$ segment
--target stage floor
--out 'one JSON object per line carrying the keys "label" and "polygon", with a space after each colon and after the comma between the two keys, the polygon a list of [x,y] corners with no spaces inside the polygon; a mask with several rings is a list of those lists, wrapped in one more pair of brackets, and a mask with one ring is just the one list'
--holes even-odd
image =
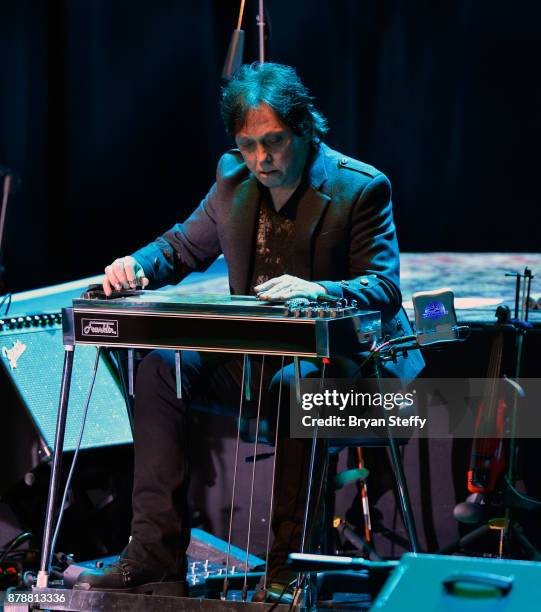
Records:
{"label": "stage floor", "polygon": [[[455,293],[458,321],[466,323],[495,323],[495,308],[500,304],[506,304],[513,310],[515,298],[515,278],[505,276],[506,272],[523,272],[525,267],[529,267],[536,278],[532,281],[531,293],[535,300],[541,299],[541,253],[483,253],[432,252],[428,253],[401,253],[401,286],[404,304],[409,316],[413,318],[411,299],[414,292],[434,290],[446,287],[452,289]],[[87,285],[101,281],[102,274],[65,284],[14,294],[10,311],[10,316],[20,316],[28,313],[58,311],[62,307],[69,306],[73,298],[78,297]],[[192,274],[181,283],[179,290],[183,293],[228,293],[229,289],[225,261],[221,256],[206,272]],[[541,310],[532,310],[529,320],[536,324],[541,324]]]}
{"label": "stage floor", "polygon": [[[409,315],[413,320],[413,311],[411,301],[412,294],[418,291],[432,290],[445,287],[452,289],[455,295],[455,304],[458,320],[462,322],[495,323],[495,309],[500,304],[508,305],[513,311],[515,299],[515,278],[504,276],[509,272],[524,272],[524,267],[529,267],[534,275],[541,274],[541,253],[466,253],[437,252],[433,253],[404,253],[401,257],[401,286],[405,307]],[[532,280],[531,293],[536,300],[541,297],[541,276]],[[528,318],[534,323],[541,323],[541,310],[533,310]]]}

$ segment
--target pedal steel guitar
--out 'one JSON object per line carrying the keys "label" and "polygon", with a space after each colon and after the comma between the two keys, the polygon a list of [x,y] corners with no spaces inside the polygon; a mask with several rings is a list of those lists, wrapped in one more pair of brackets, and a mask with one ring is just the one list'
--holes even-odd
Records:
{"label": "pedal steel guitar", "polygon": [[[177,395],[181,398],[181,350],[194,350],[245,354],[245,365],[250,354],[294,356],[297,384],[300,377],[298,357],[326,358],[357,353],[368,349],[381,335],[380,312],[359,310],[356,304],[342,300],[320,303],[303,299],[291,300],[286,304],[262,302],[251,296],[203,295],[185,295],[174,289],[157,291],[136,290],[120,292],[107,298],[100,290],[87,292],[82,298],[73,300],[73,306],[62,310],[63,339],[65,354],[50,485],[48,499],[41,559],[37,582],[37,589],[47,588],[52,554],[53,523],[60,478],[60,470],[75,345],[81,344],[118,348],[162,348],[176,350]],[[130,386],[133,392],[133,350],[129,350]]]}
{"label": "pedal steel guitar", "polygon": [[333,303],[300,303],[294,300],[289,304],[262,302],[251,296],[230,296],[217,294],[183,295],[173,291],[133,291],[115,299],[96,299],[89,296],[74,300],[72,309],[64,309],[63,323],[65,339],[76,344],[89,344],[108,347],[189,349],[204,351],[313,357],[327,357],[352,354],[368,348],[381,334],[380,312],[361,311],[343,301]]}

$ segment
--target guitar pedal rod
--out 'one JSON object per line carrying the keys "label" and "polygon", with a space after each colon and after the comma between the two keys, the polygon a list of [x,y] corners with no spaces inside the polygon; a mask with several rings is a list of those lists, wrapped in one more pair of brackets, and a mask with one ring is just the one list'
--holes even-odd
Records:
{"label": "guitar pedal rod", "polygon": [[182,372],[181,351],[176,349],[175,354],[175,370],[176,392],[176,396],[178,399],[182,399]]}
{"label": "guitar pedal rod", "polygon": [[134,386],[134,349],[128,349],[127,354],[128,378],[128,393],[131,397],[135,397]]}

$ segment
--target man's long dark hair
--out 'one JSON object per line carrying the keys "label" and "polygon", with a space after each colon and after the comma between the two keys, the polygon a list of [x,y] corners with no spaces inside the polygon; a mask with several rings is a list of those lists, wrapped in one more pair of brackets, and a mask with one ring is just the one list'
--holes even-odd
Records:
{"label": "man's long dark hair", "polygon": [[227,132],[233,138],[244,125],[248,111],[257,108],[263,103],[271,107],[279,118],[298,136],[307,136],[312,142],[317,143],[323,139],[328,130],[326,119],[314,106],[312,97],[293,68],[289,66],[268,62],[270,63],[255,63],[242,66],[231,81],[222,90],[221,112]]}

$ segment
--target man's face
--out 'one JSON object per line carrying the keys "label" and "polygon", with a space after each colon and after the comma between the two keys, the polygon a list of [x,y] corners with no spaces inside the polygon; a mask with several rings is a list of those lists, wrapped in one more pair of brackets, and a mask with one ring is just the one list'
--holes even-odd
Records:
{"label": "man's face", "polygon": [[294,187],[300,178],[304,168],[308,154],[309,147],[307,138],[297,136],[291,129],[280,120],[272,108],[264,103],[248,112],[245,124],[235,136],[236,143],[249,169],[262,184],[270,189],[284,187]]}

